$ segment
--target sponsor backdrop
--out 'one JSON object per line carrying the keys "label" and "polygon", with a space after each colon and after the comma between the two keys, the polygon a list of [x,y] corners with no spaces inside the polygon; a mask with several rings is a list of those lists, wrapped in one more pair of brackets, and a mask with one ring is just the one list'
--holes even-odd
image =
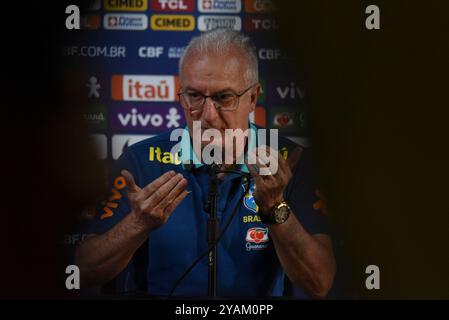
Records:
{"label": "sponsor backdrop", "polygon": [[276,41],[276,31],[280,27],[272,14],[276,9],[271,0],[92,0],[82,10],[82,30],[78,37],[65,41],[63,51],[64,59],[68,60],[65,76],[68,85],[81,86],[88,102],[81,114],[90,129],[100,158],[109,162],[119,157],[125,147],[140,140],[177,127],[186,125],[184,115],[177,99],[179,58],[192,36],[217,28],[231,28],[251,36],[256,44],[259,61],[260,77],[263,92],[258,102],[258,107],[252,118],[259,125],[279,129],[281,133],[303,143],[308,143],[304,138],[306,127],[302,100],[304,96],[299,76],[288,73],[288,58]]}
{"label": "sponsor backdrop", "polygon": [[[280,134],[288,137],[304,145],[308,144],[306,136],[307,129],[303,103],[304,93],[301,76],[291,72],[286,53],[278,43],[277,34],[280,26],[273,15],[276,9],[271,0],[92,0],[82,9],[81,29],[63,43],[64,75],[62,84],[66,92],[81,93],[84,104],[80,114],[89,128],[91,139],[96,147],[98,157],[104,164],[104,182],[109,181],[109,168],[120,156],[127,147],[142,140],[172,129],[185,126],[186,120],[177,95],[179,89],[178,72],[178,63],[185,47],[194,35],[217,28],[230,28],[243,32],[252,38],[256,46],[259,63],[260,82],[262,87],[256,110],[251,116],[253,122],[263,127],[279,129]],[[261,248],[269,236],[266,228],[251,228],[246,235],[248,248]],[[71,250],[85,235],[77,229],[65,235],[64,243]],[[80,214],[81,221],[90,220],[98,213],[92,205]],[[245,197],[244,206],[254,209],[255,201]]]}

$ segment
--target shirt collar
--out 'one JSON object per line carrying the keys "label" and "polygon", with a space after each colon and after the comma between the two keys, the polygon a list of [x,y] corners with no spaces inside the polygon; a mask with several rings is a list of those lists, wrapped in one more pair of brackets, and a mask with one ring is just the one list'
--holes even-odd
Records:
{"label": "shirt collar", "polygon": [[[193,149],[192,143],[190,137],[190,135],[187,124],[183,132],[180,144],[180,160],[182,165],[185,170],[186,168],[185,164],[192,164],[196,170],[197,169],[205,165],[200,161],[199,161]],[[254,123],[250,122],[249,125],[248,146],[247,150],[252,151],[256,149],[257,145],[257,138],[258,130]],[[249,170],[245,162],[241,166],[241,171],[249,174]],[[247,161],[247,151],[244,157]]]}

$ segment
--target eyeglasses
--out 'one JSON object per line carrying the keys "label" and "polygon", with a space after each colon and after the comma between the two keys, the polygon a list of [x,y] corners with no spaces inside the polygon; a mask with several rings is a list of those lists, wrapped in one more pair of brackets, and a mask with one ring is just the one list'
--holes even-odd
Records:
{"label": "eyeglasses", "polygon": [[179,98],[180,96],[181,104],[184,109],[189,110],[193,114],[197,113],[201,111],[207,98],[211,98],[215,107],[217,111],[234,111],[238,108],[239,102],[239,98],[249,91],[253,87],[257,84],[257,83],[250,86],[239,94],[232,91],[223,92],[208,96],[196,91],[190,90],[183,92],[178,93]]}

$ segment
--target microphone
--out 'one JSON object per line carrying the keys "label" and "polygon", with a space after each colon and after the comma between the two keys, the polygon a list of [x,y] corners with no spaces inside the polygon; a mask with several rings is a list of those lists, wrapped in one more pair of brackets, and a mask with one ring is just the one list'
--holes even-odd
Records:
{"label": "microphone", "polygon": [[211,213],[211,199],[217,195],[218,189],[218,183],[217,178],[218,180],[217,174],[220,170],[220,166],[215,163],[213,163],[209,165],[206,165],[206,170],[208,173],[211,179],[209,183],[209,199],[204,205],[204,209],[207,213]]}
{"label": "microphone", "polygon": [[217,174],[220,168],[218,164],[214,163],[207,167],[210,176],[208,201],[204,211],[208,212],[207,229],[207,242],[210,247],[208,263],[208,297],[216,297],[217,293],[217,242],[220,232],[220,225],[217,216],[218,188],[218,178]]}
{"label": "microphone", "polygon": [[218,173],[221,168],[221,166],[215,163],[211,163],[213,164],[207,165],[209,176],[210,174],[212,178],[213,177]]}

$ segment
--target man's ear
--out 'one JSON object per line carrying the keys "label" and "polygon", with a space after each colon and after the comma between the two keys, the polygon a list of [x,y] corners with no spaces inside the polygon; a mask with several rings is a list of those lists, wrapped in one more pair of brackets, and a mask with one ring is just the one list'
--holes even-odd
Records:
{"label": "man's ear", "polygon": [[261,91],[261,87],[260,84],[258,84],[252,89],[251,94],[251,111],[254,111],[256,107],[257,101]]}

